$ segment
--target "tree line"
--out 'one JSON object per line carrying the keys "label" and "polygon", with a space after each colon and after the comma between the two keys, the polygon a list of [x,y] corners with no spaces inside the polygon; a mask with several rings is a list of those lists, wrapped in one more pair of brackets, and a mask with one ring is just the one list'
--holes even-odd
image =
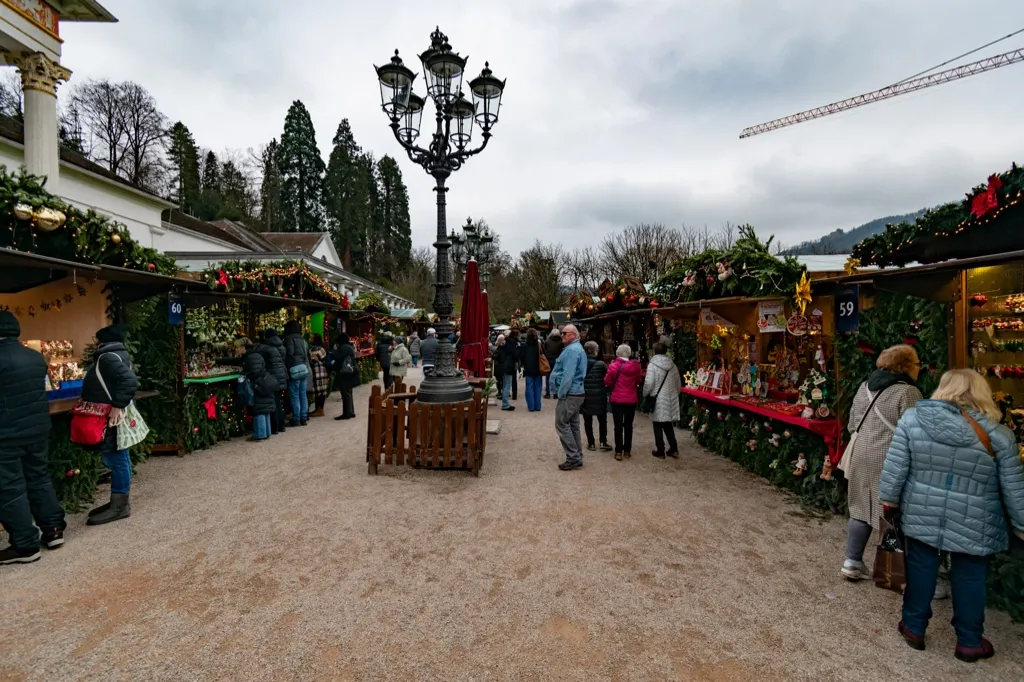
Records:
{"label": "tree line", "polygon": [[[260,232],[329,232],[347,270],[385,285],[409,264],[412,248],[408,193],[396,160],[386,154],[378,160],[357,144],[347,118],[340,121],[327,162],[321,154],[309,112],[299,99],[292,103],[285,118],[282,134],[257,148],[224,151],[220,155],[199,145],[183,121],[172,122],[161,112],[154,97],[140,84],[99,79],[75,82],[63,89],[58,126],[60,144],[99,164],[128,181],[175,202],[181,210],[204,221],[233,220]],[[0,81],[0,115],[23,120],[20,78],[11,70]]]}

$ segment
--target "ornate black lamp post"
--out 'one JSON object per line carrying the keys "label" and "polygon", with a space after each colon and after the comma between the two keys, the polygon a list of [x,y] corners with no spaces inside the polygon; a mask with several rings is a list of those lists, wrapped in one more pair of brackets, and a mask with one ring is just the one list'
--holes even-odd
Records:
{"label": "ornate black lamp post", "polygon": [[[397,49],[389,64],[375,68],[380,82],[382,106],[397,140],[407,152],[410,159],[435,179],[437,196],[436,271],[436,287],[433,309],[440,319],[436,325],[439,340],[433,376],[424,377],[417,400],[434,403],[457,402],[472,399],[472,390],[455,365],[454,350],[448,338],[453,328],[450,318],[454,308],[451,292],[452,285],[446,222],[445,182],[452,172],[459,170],[466,159],[484,150],[491,136],[491,130],[497,122],[505,82],[494,77],[487,63],[479,76],[468,82],[473,101],[466,98],[461,88],[467,59],[454,52],[446,37],[438,28],[431,35],[431,45],[419,58],[423,66],[428,97],[434,101],[436,112],[436,127],[426,148],[416,146],[425,100],[411,91],[416,74],[403,64]],[[482,140],[478,148],[470,148],[474,122],[481,131]]]}
{"label": "ornate black lamp post", "polygon": [[462,234],[452,231],[448,238],[451,245],[451,255],[453,261],[463,272],[470,259],[474,259],[478,262],[483,289],[486,290],[490,279],[489,265],[494,251],[493,243],[494,238],[486,224],[480,229],[472,222],[472,218],[467,218],[467,222],[462,228]]}

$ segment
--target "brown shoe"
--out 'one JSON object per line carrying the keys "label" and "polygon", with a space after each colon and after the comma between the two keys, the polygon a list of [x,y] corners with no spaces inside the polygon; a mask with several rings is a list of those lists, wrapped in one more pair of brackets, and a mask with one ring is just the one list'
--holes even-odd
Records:
{"label": "brown shoe", "polygon": [[324,417],[325,415],[323,408],[316,410],[309,414],[310,419],[311,418],[316,417]]}
{"label": "brown shoe", "polygon": [[629,452],[625,452],[624,451],[623,456],[626,459],[630,459],[631,457],[631,453]]}
{"label": "brown shoe", "polygon": [[614,459],[617,461],[621,461],[623,458],[623,454],[620,452],[616,452],[614,455]]}

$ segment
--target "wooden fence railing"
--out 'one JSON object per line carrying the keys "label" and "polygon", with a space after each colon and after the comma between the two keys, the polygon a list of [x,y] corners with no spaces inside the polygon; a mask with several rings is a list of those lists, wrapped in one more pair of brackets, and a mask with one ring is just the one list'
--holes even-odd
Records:
{"label": "wooden fence railing", "polygon": [[367,458],[369,474],[376,474],[380,463],[419,468],[447,468],[466,469],[479,476],[486,445],[487,402],[480,389],[476,389],[472,399],[463,403],[431,404],[417,402],[415,387],[407,390],[399,380],[396,385],[383,393],[379,385],[372,386],[368,409]]}

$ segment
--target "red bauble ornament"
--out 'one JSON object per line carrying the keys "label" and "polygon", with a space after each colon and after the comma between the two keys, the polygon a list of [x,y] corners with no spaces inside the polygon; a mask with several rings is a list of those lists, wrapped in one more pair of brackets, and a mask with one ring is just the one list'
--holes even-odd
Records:
{"label": "red bauble ornament", "polygon": [[715,278],[713,276],[709,275],[705,278],[708,284],[712,284],[715,282]]}
{"label": "red bauble ornament", "polygon": [[148,270],[151,271],[151,272],[156,270],[156,268],[155,264],[151,263],[150,262],[147,266]]}
{"label": "red bauble ornament", "polygon": [[650,307],[652,308],[656,308],[660,305],[659,304],[657,301],[653,300],[650,303]]}

